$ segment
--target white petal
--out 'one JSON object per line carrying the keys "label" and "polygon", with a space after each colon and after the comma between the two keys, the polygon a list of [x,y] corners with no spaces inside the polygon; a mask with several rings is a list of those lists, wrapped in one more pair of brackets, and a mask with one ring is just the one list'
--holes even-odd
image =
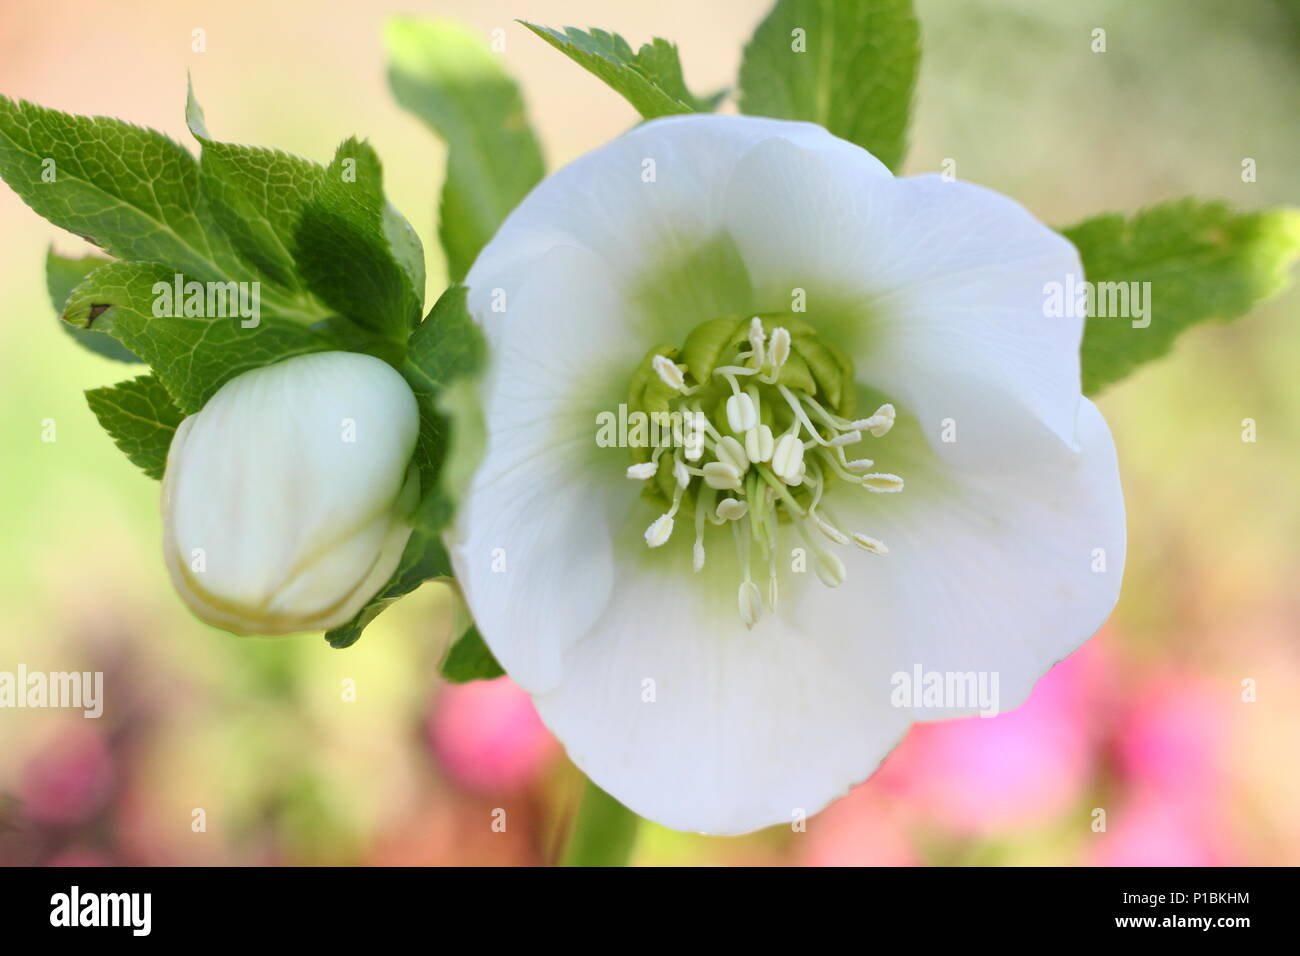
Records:
{"label": "white petal", "polygon": [[[925,444],[913,420],[901,417],[886,448],[908,478],[906,490],[894,496],[863,495],[850,488],[833,488],[827,498],[846,529],[876,537],[889,547],[886,557],[855,549],[840,552],[848,567],[848,582],[831,595],[804,588],[792,600],[807,620],[827,629],[857,620],[864,639],[889,641],[896,655],[887,672],[863,692],[885,694],[879,681],[896,671],[996,672],[1002,711],[1022,704],[1038,678],[1099,630],[1117,601],[1124,568],[1126,545],[1124,505],[1112,438],[1102,416],[1090,401],[1082,400],[1074,439],[1081,449],[1076,452],[1061,444],[1041,446],[1033,458],[1008,459],[984,468],[950,466]],[[980,708],[953,706],[916,714],[918,720],[974,713]]]}
{"label": "white petal", "polygon": [[630,374],[649,346],[622,333],[614,320],[620,305],[597,258],[580,248],[560,245],[545,255],[499,313],[487,305],[475,313],[489,339],[491,364],[483,389],[487,442],[484,458],[474,476],[448,540],[458,581],[470,602],[478,626],[502,664],[523,687],[544,688],[558,680],[563,651],[589,628],[609,601],[611,590],[611,513],[625,516],[641,489],[626,479],[627,451],[596,446],[597,415],[626,403],[626,381],[592,368],[592,352]]}
{"label": "white petal", "polygon": [[737,613],[735,578],[715,574],[716,593],[683,587],[679,555],[670,563],[632,561],[619,569],[618,601],[568,655],[563,684],[534,698],[540,715],[585,774],[641,816],[676,829],[721,834],[741,833],[810,815],[870,774],[905,732],[911,718],[863,693],[864,675],[880,672],[885,660],[880,646],[850,631],[812,634],[794,629],[786,613],[767,613],[748,631]]}
{"label": "white petal", "polygon": [[[754,280],[759,306],[768,309],[789,309],[793,288],[805,290],[808,320],[854,356],[858,380],[911,409],[925,425],[927,436],[941,454],[958,459],[974,447],[1010,446],[1031,435],[1022,422],[1027,414],[1066,442],[1072,436],[1080,387],[1078,352],[1083,320],[1044,316],[1045,284],[1083,275],[1075,248],[1009,198],[974,185],[928,176],[900,179],[862,175],[858,154],[851,150],[807,150],[787,141],[769,140],[752,149],[739,163],[726,197],[726,221]],[[943,444],[938,439],[945,418],[955,420],[959,441]]]}
{"label": "white petal", "polygon": [[864,172],[887,177],[889,171],[869,154],[836,138],[817,125],[752,117],[691,115],[662,118],[639,125],[619,138],[575,160],[543,180],[508,217],[476,261],[466,280],[475,292],[485,281],[512,274],[558,245],[577,245],[599,256],[620,284],[644,276],[648,260],[663,252],[689,252],[721,229],[724,188],[741,157],[757,143],[776,137],[812,149],[850,149],[859,154]]}
{"label": "white petal", "polygon": [[[926,670],[998,672],[1001,710],[1023,703],[1034,682],[1099,628],[1115,602],[1124,562],[1123,509],[1110,434],[1095,407],[1085,401],[1080,414],[1079,453],[1058,444],[1051,460],[1019,463],[1019,471],[957,476],[914,435],[915,462],[932,494],[901,513],[907,494],[853,515],[890,544],[887,557],[848,548],[837,552],[848,567],[848,580],[837,590],[785,572],[781,608],[748,631],[736,617],[731,592],[724,583],[736,568],[716,569],[704,588],[684,587],[677,557],[623,561],[618,572],[618,600],[568,654],[563,683],[535,698],[539,712],[574,760],[595,782],[643,816],[678,829],[730,834],[790,822],[797,810],[811,815],[872,773],[914,720],[976,712],[977,706],[919,713],[892,705],[893,675],[919,664]],[[1107,571],[1093,574],[1093,548],[1107,549]]]}

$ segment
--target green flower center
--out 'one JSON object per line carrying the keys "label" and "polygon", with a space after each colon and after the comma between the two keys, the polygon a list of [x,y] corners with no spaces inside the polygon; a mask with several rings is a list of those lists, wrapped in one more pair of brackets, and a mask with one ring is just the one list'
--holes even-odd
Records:
{"label": "green flower center", "polygon": [[[646,544],[653,549],[669,541],[680,513],[694,514],[694,568],[700,572],[706,560],[706,531],[729,527],[742,571],[739,593],[740,615],[749,628],[760,618],[764,604],[774,611],[778,600],[779,539],[782,528],[793,527],[806,546],[819,579],[832,588],[845,581],[846,567],[827,542],[887,555],[888,548],[877,538],[843,529],[824,502],[829,483],[836,479],[868,492],[886,493],[902,491],[904,481],[896,475],[871,471],[872,459],[850,459],[846,451],[869,434],[881,438],[894,425],[895,407],[885,403],[867,418],[853,418],[856,393],[852,363],[840,349],[820,338],[813,326],[790,314],[764,314],[746,318],[726,316],[697,325],[681,346],[656,346],[633,374],[628,407],[669,425],[661,442],[634,448],[628,478],[645,482],[645,496],[667,509],[645,531]],[[753,580],[750,560],[755,557],[768,568],[766,596]]]}

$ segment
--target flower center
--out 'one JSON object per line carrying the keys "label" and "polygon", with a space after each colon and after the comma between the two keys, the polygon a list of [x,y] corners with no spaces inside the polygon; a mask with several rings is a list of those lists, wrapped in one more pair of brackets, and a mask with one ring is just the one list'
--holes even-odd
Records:
{"label": "flower center", "polygon": [[[701,571],[706,561],[706,530],[729,526],[740,565],[739,612],[746,626],[752,628],[766,606],[775,611],[778,599],[779,532],[782,526],[793,526],[807,548],[820,581],[831,588],[843,583],[847,571],[827,542],[887,555],[885,543],[863,533],[843,529],[823,500],[830,482],[838,479],[866,492],[887,493],[902,491],[903,481],[897,475],[872,471],[872,459],[850,459],[846,451],[869,434],[880,438],[892,428],[896,409],[888,403],[867,418],[853,418],[855,390],[852,364],[840,349],[822,340],[811,326],[791,314],[716,318],[697,326],[681,345],[652,348],[632,378],[629,407],[671,423],[671,440],[632,449],[634,464],[626,470],[628,478],[646,482],[645,495],[668,509],[645,530],[645,543],[653,549],[667,543],[683,510],[694,515],[694,570]],[[765,597],[753,579],[750,561],[755,552],[768,571]]]}

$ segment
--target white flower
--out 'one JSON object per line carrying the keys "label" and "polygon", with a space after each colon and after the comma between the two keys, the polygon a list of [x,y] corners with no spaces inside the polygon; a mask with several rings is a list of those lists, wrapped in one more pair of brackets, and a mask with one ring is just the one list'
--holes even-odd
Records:
{"label": "white flower", "polygon": [[162,491],[165,559],[176,589],[195,614],[209,623],[235,633],[269,635],[336,627],[352,618],[394,572],[411,530],[407,521],[419,495],[418,475],[410,465],[419,428],[418,406],[408,385],[394,369],[376,358],[344,351],[303,355],[239,375],[221,387],[202,410],[182,421],[171,444]]}
{"label": "white flower", "polygon": [[[508,218],[469,273],[470,307],[493,347],[484,393],[489,445],[450,537],[458,578],[481,632],[512,678],[532,693],[540,715],[592,780],[641,815],[679,829],[731,834],[801,819],[870,775],[915,720],[976,713],[973,701],[946,700],[921,712],[893,705],[896,674],[995,673],[1003,710],[1020,705],[1037,679],[1097,630],[1116,601],[1125,553],[1123,504],[1110,432],[1079,386],[1080,319],[1044,318],[1042,286],[1081,269],[1074,247],[1004,196],[935,176],[895,178],[874,157],[813,125],[743,117],[691,116],[650,121],[547,178]],[[632,483],[625,454],[595,445],[596,416],[626,403],[646,410],[701,410],[709,419],[704,457],[693,463],[675,448],[634,450],[634,463],[657,462],[655,477]],[[693,482],[683,490],[670,477],[683,459]],[[751,434],[758,419],[773,435]]]}

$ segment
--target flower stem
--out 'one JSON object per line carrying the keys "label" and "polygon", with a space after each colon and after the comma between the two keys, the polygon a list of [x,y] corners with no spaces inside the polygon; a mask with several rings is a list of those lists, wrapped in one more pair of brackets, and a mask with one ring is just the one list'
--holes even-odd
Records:
{"label": "flower stem", "polygon": [[561,860],[561,865],[567,867],[603,867],[626,866],[636,840],[639,818],[624,806],[588,780],[578,813]]}

